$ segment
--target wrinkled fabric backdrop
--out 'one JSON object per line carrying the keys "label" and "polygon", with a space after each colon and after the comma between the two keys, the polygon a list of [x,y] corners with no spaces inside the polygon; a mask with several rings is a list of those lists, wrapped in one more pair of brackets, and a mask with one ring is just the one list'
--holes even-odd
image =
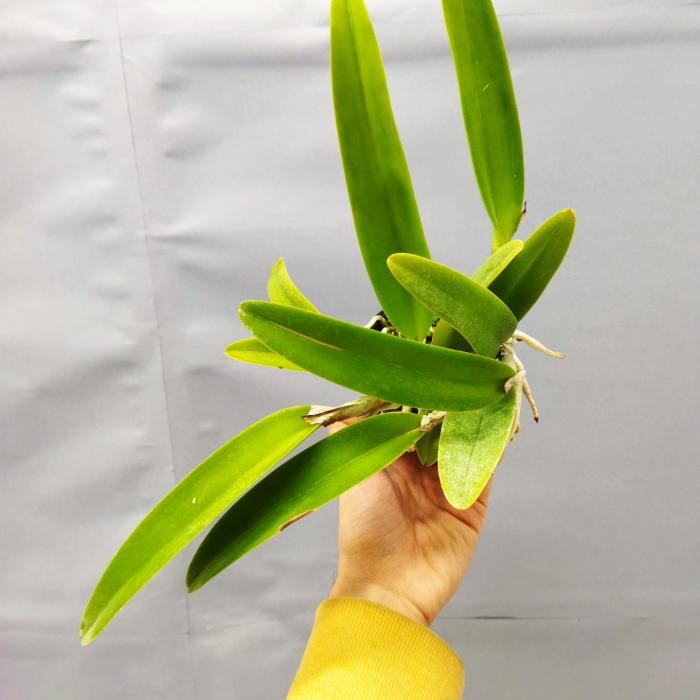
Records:
{"label": "wrinkled fabric backdrop", "polygon": [[[191,547],[143,590],[90,648],[80,649],[77,632],[82,609],[100,572],[135,524],[170,487],[223,441],[257,418],[288,404],[342,402],[349,393],[312,377],[233,363],[222,354],[226,344],[245,335],[235,313],[241,299],[264,298],[267,273],[280,254],[303,290],[324,312],[362,324],[377,310],[356,246],[334,129],[328,61],[327,0],[55,2],[4,1],[0,5],[0,358],[0,500],[0,697],[9,700],[281,698],[294,674],[318,603],[330,588],[336,563],[335,504],[302,521],[187,599],[183,578]],[[524,237],[553,212],[571,205],[579,213],[576,238],[563,268],[522,328],[570,356],[564,364],[523,350],[543,416],[539,426],[528,423],[498,473],[490,517],[472,572],[434,627],[466,660],[468,698],[691,700],[700,694],[700,480],[696,447],[700,404],[697,378],[700,187],[700,7],[697,3],[590,0],[504,0],[498,1],[525,132],[528,214],[519,234]],[[386,62],[393,101],[433,257],[470,272],[489,251],[490,230],[472,176],[439,0],[368,0]]]}

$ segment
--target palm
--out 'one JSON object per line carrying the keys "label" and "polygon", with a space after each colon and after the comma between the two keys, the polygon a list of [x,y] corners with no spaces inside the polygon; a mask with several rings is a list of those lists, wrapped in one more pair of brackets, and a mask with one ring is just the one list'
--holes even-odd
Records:
{"label": "palm", "polygon": [[425,622],[431,622],[459,585],[470,564],[486,513],[490,485],[471,508],[461,511],[454,508],[446,501],[439,483],[437,468],[422,466],[414,454],[408,452],[386,469],[353,488],[341,497],[339,534],[340,562],[339,578],[347,583],[367,581],[391,591],[416,609]]}

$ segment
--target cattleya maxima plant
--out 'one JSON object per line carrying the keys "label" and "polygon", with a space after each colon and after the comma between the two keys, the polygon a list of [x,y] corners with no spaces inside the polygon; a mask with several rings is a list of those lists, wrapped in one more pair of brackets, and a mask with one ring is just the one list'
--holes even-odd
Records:
{"label": "cattleya maxima plant", "polygon": [[[334,408],[303,405],[285,408],[259,420],[219,448],[187,476],[137,526],[105,570],[87,606],[81,626],[82,643],[89,644],[142,586],[218,517],[197,550],[187,572],[187,587],[191,592],[300,517],[319,508],[412,449],[426,468],[437,468],[446,499],[456,508],[467,508],[476,500],[520,426],[520,405],[524,396],[537,420],[537,411],[516,346],[521,341],[551,356],[560,357],[517,328],[519,322],[539,298],[565,256],[576,222],[570,208],[553,215],[523,242],[512,238],[525,213],[523,152],[517,109],[503,40],[491,0],[443,0],[444,17],[455,66],[473,168],[484,205],[493,226],[492,254],[469,276],[431,260],[405,158],[393,116],[380,50],[363,0],[332,0],[330,25],[333,96],[340,148],[357,236],[367,271],[382,309],[364,328],[322,315],[292,282],[281,258],[274,266],[268,282],[269,301],[243,302],[238,314],[253,336],[232,344],[225,353],[235,359],[286,370],[310,372],[362,395]],[[358,416],[362,419],[275,466],[321,426]]]}

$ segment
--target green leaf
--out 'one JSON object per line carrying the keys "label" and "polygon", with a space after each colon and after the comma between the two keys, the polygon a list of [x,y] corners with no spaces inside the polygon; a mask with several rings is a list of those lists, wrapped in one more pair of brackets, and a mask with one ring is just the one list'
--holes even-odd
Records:
{"label": "green leaf", "polygon": [[442,426],[438,425],[429,431],[420,439],[416,445],[416,449],[417,455],[421,463],[425,466],[432,466],[437,461],[440,438]]}
{"label": "green leaf", "polygon": [[318,312],[316,308],[298,289],[288,274],[285,263],[283,258],[279,258],[274,265],[267,283],[267,289],[269,298],[273,302],[298,308],[313,312]]}
{"label": "green leaf", "polygon": [[[479,267],[471,277],[473,281],[477,282],[483,286],[488,287],[493,281],[523,248],[523,241],[513,240],[495,250]],[[432,343],[437,346],[450,348],[467,352],[473,352],[473,349],[463,336],[442,318],[433,331]]]}
{"label": "green leaf", "polygon": [[471,506],[478,498],[499,462],[507,443],[515,415],[516,403],[515,392],[511,391],[497,402],[476,411],[460,412],[448,412],[443,422],[438,455],[438,469],[441,485],[450,504],[459,509],[465,509]]}
{"label": "green leaf", "polygon": [[523,242],[519,240],[512,240],[507,243],[494,250],[490,256],[478,267],[471,277],[471,279],[487,288],[505,268],[523,249]]}
{"label": "green leaf", "polygon": [[474,171],[486,210],[494,226],[494,248],[506,243],[517,229],[522,215],[524,192],[524,168],[522,142],[517,109],[506,52],[496,15],[490,0],[443,0],[443,10],[458,79],[464,121],[468,137]]}
{"label": "green leaf", "polygon": [[517,321],[510,310],[498,297],[483,286],[457,271],[428,259],[405,253],[393,254],[388,260],[388,265],[393,275],[410,293],[436,315],[445,321],[463,336],[477,353],[489,357],[495,357],[502,343],[511,337],[517,325]]}
{"label": "green leaf", "polygon": [[217,450],[186,477],[141,521],[111,561],[98,583],[86,608],[81,625],[81,639],[84,646],[93,641],[125,603],[164,566],[245,491],[273,466],[318,428],[301,419],[310,410],[310,406],[297,406],[278,411],[256,422]]}
{"label": "green leaf", "polygon": [[243,362],[273,367],[290,370],[303,371],[301,368],[295,365],[285,358],[279,355],[268,348],[256,338],[247,338],[233,343],[226,348],[225,353],[228,357]]}
{"label": "green leaf", "polygon": [[493,359],[424,344],[356,326],[321,315],[265,302],[248,301],[242,304],[239,311],[240,318],[250,331],[266,345],[295,364],[328,380],[356,391],[399,404],[439,410],[470,410],[498,400],[503,394],[504,383],[514,373],[510,367]]}
{"label": "green leaf", "polygon": [[464,352],[475,352],[466,339],[444,320],[440,318],[433,332],[432,343],[435,346],[454,349]]}
{"label": "green leaf", "polygon": [[420,421],[417,415],[404,413],[386,413],[355,423],[311,446],[285,463],[260,482],[228,510],[207,535],[194,556],[187,573],[187,584],[190,591],[196,590],[226,567],[281,531],[284,527],[308,513],[318,509],[355,485],[391,463],[416,442],[420,435],[418,428]]}
{"label": "green leaf", "polygon": [[[318,313],[316,308],[298,289],[288,274],[285,263],[283,258],[279,258],[273,267],[267,284],[268,294],[271,301],[280,304]],[[303,371],[302,369],[268,348],[256,338],[248,338],[233,343],[226,348],[225,353],[228,357],[243,362],[290,370]]]}
{"label": "green leaf", "polygon": [[358,239],[366,268],[378,299],[391,323],[405,336],[415,339],[424,339],[431,321],[430,314],[395,281],[385,265],[388,256],[396,252],[410,252],[430,257],[423,231],[406,160],[393,117],[382,60],[370,19],[362,0],[333,0],[331,7],[331,66],[336,123],[348,191]]}
{"label": "green leaf", "polygon": [[539,298],[558,268],[565,256],[573,236],[575,225],[575,213],[570,209],[565,209],[544,222],[526,241],[522,251],[501,273],[491,284],[490,288],[501,300],[507,304],[517,318],[521,320]]}

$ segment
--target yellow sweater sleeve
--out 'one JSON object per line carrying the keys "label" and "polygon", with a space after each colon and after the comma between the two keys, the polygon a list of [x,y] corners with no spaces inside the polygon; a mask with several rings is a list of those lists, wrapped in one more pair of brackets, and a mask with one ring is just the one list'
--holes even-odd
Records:
{"label": "yellow sweater sleeve", "polygon": [[325,601],[318,609],[314,626],[299,669],[288,696],[288,700],[456,700],[462,697],[464,673],[462,662],[445,642],[426,627],[387,608],[367,601],[340,598]]}

